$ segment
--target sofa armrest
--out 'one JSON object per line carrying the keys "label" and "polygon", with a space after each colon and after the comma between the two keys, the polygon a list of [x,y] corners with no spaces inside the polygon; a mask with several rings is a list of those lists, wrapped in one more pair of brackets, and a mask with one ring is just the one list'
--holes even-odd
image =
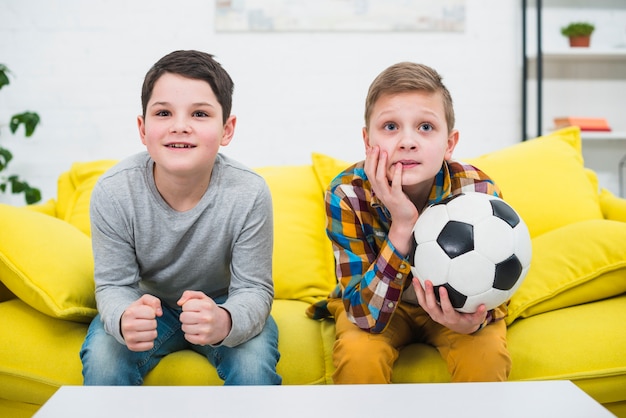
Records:
{"label": "sofa armrest", "polygon": [[621,198],[616,196],[612,193],[606,189],[602,188],[600,191],[599,199],[602,212],[605,219],[621,221],[626,223],[626,199]]}

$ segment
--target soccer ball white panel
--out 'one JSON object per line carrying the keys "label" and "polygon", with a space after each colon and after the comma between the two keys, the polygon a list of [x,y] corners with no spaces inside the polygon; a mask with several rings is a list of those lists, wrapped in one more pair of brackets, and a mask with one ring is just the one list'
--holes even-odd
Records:
{"label": "soccer ball white panel", "polygon": [[455,289],[467,297],[480,294],[492,288],[495,269],[494,263],[477,251],[473,251],[462,255],[450,261],[448,278],[447,282]]}
{"label": "soccer ball white panel", "polygon": [[515,253],[516,235],[508,224],[499,218],[491,216],[474,225],[474,246],[476,251],[488,258],[494,263],[500,262],[506,259],[510,256]]}
{"label": "soccer ball white panel", "polygon": [[422,242],[435,241],[441,230],[449,220],[448,213],[445,206],[441,205],[431,207],[420,215],[418,219],[423,219],[422,222],[416,222],[414,233],[420,235]]}
{"label": "soccer ball white panel", "polygon": [[[520,286],[529,269],[532,253],[530,236],[526,225],[513,208],[500,198],[481,193],[463,193],[451,197],[428,208],[419,217],[413,232],[415,247],[411,254],[413,275],[417,277],[423,286],[425,280],[430,280],[436,286],[445,286],[454,308],[462,312],[474,312],[479,305],[484,303],[488,309],[494,308],[509,299]],[[438,289],[435,294],[438,298]]]}
{"label": "soccer ball white panel", "polygon": [[532,256],[532,246],[527,244],[532,241],[531,240],[529,231],[526,224],[521,222],[514,228],[515,238],[514,237],[515,245],[515,253],[517,257],[520,261],[522,265],[528,267],[530,264]]}
{"label": "soccer ball white panel", "polygon": [[472,313],[476,311],[480,305],[484,303],[487,306],[497,306],[501,304],[503,300],[505,301],[510,298],[510,292],[498,290],[499,289],[493,289],[478,295],[468,297],[463,307],[456,310],[461,312],[468,313]]}
{"label": "soccer ball white panel", "polygon": [[491,196],[481,193],[466,193],[458,196],[463,196],[459,199],[453,198],[445,205],[450,219],[475,225],[484,219],[492,216],[492,211],[490,203]]}
{"label": "soccer ball white panel", "polygon": [[444,284],[449,276],[449,269],[450,265],[448,256],[441,250],[436,241],[431,241],[420,244],[421,250],[415,256],[414,265],[411,269],[414,276],[418,278],[423,285],[425,280],[430,280],[435,286]]}

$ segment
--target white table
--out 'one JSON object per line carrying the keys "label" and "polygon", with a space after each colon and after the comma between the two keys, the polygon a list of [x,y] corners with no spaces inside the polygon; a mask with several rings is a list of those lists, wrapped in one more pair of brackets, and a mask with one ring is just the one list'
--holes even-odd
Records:
{"label": "white table", "polygon": [[359,385],[285,386],[250,386],[228,387],[219,386],[109,387],[64,386],[37,412],[35,418],[58,417],[68,418],[77,417],[151,417],[208,417],[212,418],[233,417],[249,418],[258,417],[320,418],[335,417],[435,417],[440,418],[501,417],[540,418],[544,417],[591,418],[613,417],[611,413],[569,381],[540,381],[534,382],[432,384]]}

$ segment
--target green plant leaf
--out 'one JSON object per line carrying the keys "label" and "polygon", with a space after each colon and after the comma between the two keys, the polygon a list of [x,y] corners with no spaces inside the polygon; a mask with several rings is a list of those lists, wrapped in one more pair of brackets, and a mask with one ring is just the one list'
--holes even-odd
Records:
{"label": "green plant leaf", "polygon": [[588,36],[592,34],[596,27],[592,24],[587,22],[573,22],[561,28],[561,34],[567,37],[578,36]]}
{"label": "green plant leaf", "polygon": [[27,204],[31,204],[39,202],[41,199],[41,193],[39,189],[31,187],[27,182],[19,179],[17,175],[11,175],[4,184],[0,185],[0,190],[5,193],[6,189],[6,183],[9,183],[11,186],[11,192],[14,194],[18,194],[23,193]]}
{"label": "green plant leaf", "polygon": [[39,189],[35,188],[33,188],[29,186],[24,192],[25,198],[27,204],[33,204],[39,202],[41,199],[41,193]]}
{"label": "green plant leaf", "polygon": [[7,149],[0,147],[0,171],[3,171],[6,167],[13,157],[11,152]]}
{"label": "green plant leaf", "polygon": [[20,124],[23,124],[25,128],[25,136],[30,137],[33,133],[36,127],[40,121],[40,118],[38,114],[34,112],[24,112],[24,113],[13,115],[10,122],[10,129],[13,134],[16,132]]}
{"label": "green plant leaf", "polygon": [[[0,177],[0,193],[6,193],[10,184],[11,188],[11,192],[15,194],[23,193],[26,201],[29,204],[36,203],[41,200],[41,193],[39,189],[31,187],[27,182],[20,180],[17,176],[13,175],[7,178],[5,177]],[[11,133],[15,134],[20,125],[24,125],[26,137],[31,137],[40,121],[39,115],[34,112],[24,112],[12,116],[9,125]],[[12,160],[13,156],[11,152],[5,148],[0,147],[0,171],[5,170],[9,162]],[[10,72],[6,65],[0,63],[0,89],[10,83],[8,76]]]}
{"label": "green plant leaf", "polygon": [[0,64],[0,89],[6,85],[10,84],[10,81],[8,77],[9,70],[8,69],[4,64]]}
{"label": "green plant leaf", "polygon": [[22,193],[26,188],[28,186],[27,183],[20,181],[17,175],[10,175],[8,179],[11,185],[11,191],[16,194],[18,193]]}

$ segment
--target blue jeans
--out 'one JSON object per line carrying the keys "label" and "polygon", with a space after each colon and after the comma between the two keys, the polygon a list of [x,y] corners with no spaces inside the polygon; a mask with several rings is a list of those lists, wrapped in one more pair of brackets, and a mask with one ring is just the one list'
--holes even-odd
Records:
{"label": "blue jeans", "polygon": [[276,365],[280,356],[278,349],[278,329],[271,315],[260,334],[248,341],[235,347],[218,346],[218,347],[194,345],[185,340],[179,319],[180,310],[163,305],[163,315],[157,318],[157,337],[151,350],[143,352],[135,352],[130,350],[105,331],[99,315],[92,320],[87,335],[80,352],[83,368],[84,385],[141,385],[147,373],[154,368],[163,357],[172,352],[188,349],[195,351],[206,357],[216,369],[218,374],[224,381],[224,385],[280,385],[283,379],[276,373]]}

